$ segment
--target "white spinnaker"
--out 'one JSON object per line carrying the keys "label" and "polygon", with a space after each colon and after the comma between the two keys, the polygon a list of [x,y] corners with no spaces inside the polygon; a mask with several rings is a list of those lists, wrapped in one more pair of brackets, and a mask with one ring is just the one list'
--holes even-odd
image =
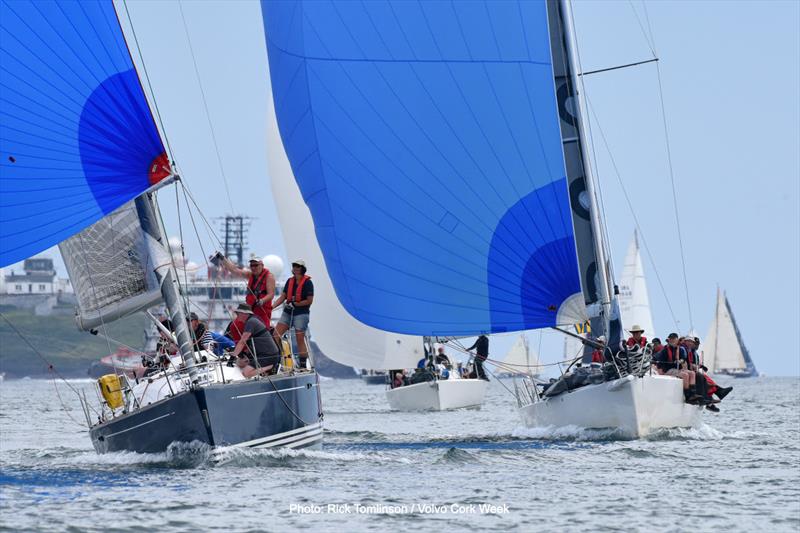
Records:
{"label": "white spinnaker", "polygon": [[747,366],[743,351],[738,338],[725,294],[718,288],[716,311],[714,319],[711,324],[708,334],[703,342],[703,362],[710,371],[745,369]]}
{"label": "white spinnaker", "polygon": [[422,338],[390,333],[367,326],[353,318],[340,303],[326,269],[322,253],[318,244],[310,211],[304,201],[297,185],[279,133],[271,90],[271,84],[268,84],[267,139],[267,152],[271,186],[286,249],[290,261],[300,258],[305,260],[314,285],[315,295],[311,313],[310,334],[325,355],[342,364],[360,368],[379,369],[394,369],[415,367],[422,354]]}
{"label": "white spinnaker", "polygon": [[645,329],[644,335],[649,339],[657,336],[653,324],[644,270],[639,247],[637,231],[634,235],[629,245],[625,259],[619,286],[620,290],[619,301],[622,323],[625,328],[629,328],[636,324]]}

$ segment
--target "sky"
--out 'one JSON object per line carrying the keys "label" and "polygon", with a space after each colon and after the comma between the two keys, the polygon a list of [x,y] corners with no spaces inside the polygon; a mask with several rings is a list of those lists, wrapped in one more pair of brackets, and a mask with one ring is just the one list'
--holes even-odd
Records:
{"label": "sky", "polygon": [[[800,375],[800,351],[791,348],[800,318],[800,7],[798,1],[627,1],[575,0],[573,9],[583,72],[659,57],[660,80],[654,63],[584,77],[591,111],[591,137],[609,237],[618,275],[636,223],[625,197],[629,197],[649,252],[642,250],[657,336],[694,329],[704,338],[712,321],[718,284],[727,294],[744,340],[759,370],[769,375]],[[184,180],[208,219],[235,212],[254,217],[250,241],[254,253],[286,255],[270,190],[266,156],[266,51],[258,1],[173,1],[136,0],[127,5],[172,151]],[[556,333],[530,334],[533,347],[540,346],[545,362],[562,358],[562,341]],[[190,235],[184,214],[185,244],[190,258],[198,262],[215,247],[202,229],[202,249]],[[685,290],[668,153],[671,157],[691,307],[691,319]],[[170,234],[177,234],[174,195],[161,195],[161,205]],[[493,356],[498,358],[517,336],[507,336],[493,343]],[[198,84],[181,13],[182,7],[201,80]],[[124,5],[116,4],[130,41],[131,34]],[[201,86],[207,100],[208,116],[204,108]]]}

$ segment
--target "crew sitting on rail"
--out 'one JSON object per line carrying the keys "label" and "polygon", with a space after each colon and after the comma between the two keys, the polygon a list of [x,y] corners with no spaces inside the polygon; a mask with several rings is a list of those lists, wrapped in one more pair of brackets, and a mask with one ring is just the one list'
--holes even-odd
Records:
{"label": "crew sitting on rail", "polygon": [[663,349],[663,346],[659,338],[655,337],[657,338],[653,338],[650,344],[652,357],[655,358],[658,353]]}
{"label": "crew sitting on rail", "polygon": [[394,377],[391,388],[396,388],[404,386],[407,384],[407,378],[405,374],[405,370],[398,370],[393,372]]}
{"label": "crew sitting on rail", "polygon": [[[708,404],[706,408],[711,411],[715,412],[719,412],[719,408],[714,403],[722,400],[732,389],[732,387],[719,387],[716,383],[707,373],[707,368],[701,363],[699,348],[700,340],[698,337],[687,335],[682,340],[682,344],[687,351],[688,356],[689,368],[695,371],[697,376],[698,389],[698,393],[702,393]],[[715,393],[719,400],[714,400],[713,396]]]}
{"label": "crew sitting on rail", "polygon": [[596,340],[597,343],[601,345],[601,346],[594,348],[596,349],[592,352],[591,363],[597,363],[601,364],[605,363],[605,347],[607,340],[605,336],[599,336]]}
{"label": "crew sitting on rail", "polygon": [[682,379],[685,400],[689,403],[696,404],[702,397],[696,393],[696,373],[685,368],[688,356],[685,348],[679,345],[679,337],[677,333],[670,333],[667,339],[668,343],[659,353],[655,361],[657,369],[659,373],[676,377]]}
{"label": "crew sitting on rail", "polygon": [[[246,304],[241,304],[236,308],[237,318],[245,321],[244,331],[231,356],[242,370],[243,376],[247,378],[263,374],[274,373],[277,369],[281,356],[277,346],[267,327],[262,320],[255,316],[250,306]],[[244,348],[248,344],[250,353],[244,356]]]}
{"label": "crew sitting on rail", "polygon": [[628,351],[638,352],[646,347],[647,343],[647,339],[642,335],[645,330],[639,325],[635,325],[628,331],[631,333],[631,337],[628,338],[625,344]]}

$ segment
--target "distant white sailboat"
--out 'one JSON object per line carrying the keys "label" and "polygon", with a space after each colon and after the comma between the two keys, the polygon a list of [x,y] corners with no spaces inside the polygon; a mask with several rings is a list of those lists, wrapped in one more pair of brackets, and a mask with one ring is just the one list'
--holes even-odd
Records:
{"label": "distant white sailboat", "polygon": [[649,339],[655,335],[646,282],[640,251],[638,239],[638,232],[635,231],[628,248],[619,285],[619,305],[623,324],[630,325],[640,325],[645,330],[645,336]]}
{"label": "distant white sailboat", "polygon": [[718,288],[715,317],[703,342],[703,363],[713,374],[724,374],[739,377],[752,377],[759,376],[747,349],[744,345],[729,303],[724,292]]}
{"label": "distant white sailboat", "polygon": [[524,333],[520,335],[515,343],[508,352],[498,369],[500,375],[516,375],[520,373],[524,373],[535,377],[541,373],[542,369],[540,362],[538,353],[530,347],[530,341]]}

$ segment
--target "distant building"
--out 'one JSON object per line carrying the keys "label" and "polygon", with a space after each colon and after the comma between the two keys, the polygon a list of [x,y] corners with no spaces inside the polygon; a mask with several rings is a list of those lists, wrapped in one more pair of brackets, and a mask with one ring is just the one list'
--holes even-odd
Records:
{"label": "distant building", "polygon": [[12,272],[4,276],[3,293],[10,295],[48,295],[73,292],[69,279],[56,279],[56,273],[52,259],[43,257],[36,257],[24,260],[23,273]]}

